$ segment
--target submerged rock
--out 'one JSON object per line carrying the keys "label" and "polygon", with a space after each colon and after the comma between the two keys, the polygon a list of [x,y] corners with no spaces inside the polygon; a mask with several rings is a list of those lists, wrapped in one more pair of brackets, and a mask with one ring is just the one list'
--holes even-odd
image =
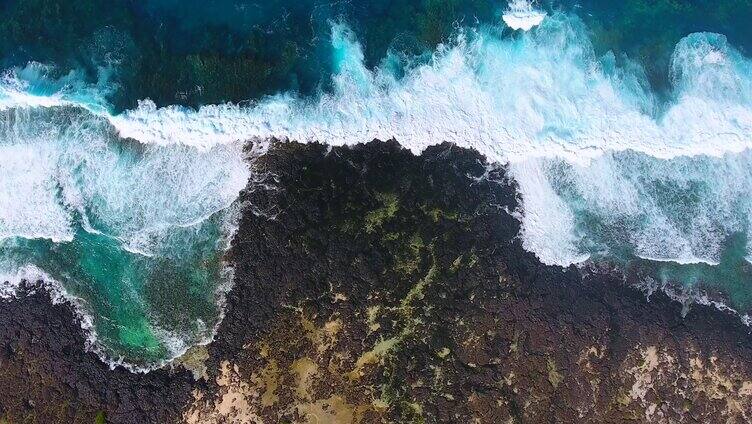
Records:
{"label": "submerged rock", "polygon": [[544,266],[521,246],[518,221],[511,212],[519,206],[515,185],[501,168],[489,167],[478,153],[447,144],[430,148],[417,157],[391,140],[346,148],[280,142],[254,164],[257,177],[241,195],[248,205],[228,258],[235,266],[235,284],[227,299],[227,313],[212,344],[195,350],[177,366],[143,375],[109,368],[84,349],[84,338],[69,307],[51,304],[42,292],[5,302],[0,309],[0,417],[12,422],[94,421],[121,422],[512,422],[673,422],[681,419],[708,422],[744,422],[752,418],[752,337],[736,317],[710,307],[695,305],[683,319],[682,305],[657,292],[648,299],[611,271]]}

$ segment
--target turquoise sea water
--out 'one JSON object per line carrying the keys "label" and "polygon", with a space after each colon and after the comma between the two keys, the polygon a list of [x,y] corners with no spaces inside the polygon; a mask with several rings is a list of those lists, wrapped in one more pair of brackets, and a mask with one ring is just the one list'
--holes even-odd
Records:
{"label": "turquoise sea water", "polygon": [[187,256],[167,252],[156,257],[147,257],[124,250],[119,243],[106,235],[94,234],[77,227],[73,241],[56,243],[43,239],[22,239],[2,246],[4,257],[19,263],[30,262],[43,269],[49,276],[63,283],[68,294],[85,300],[84,311],[92,317],[99,341],[106,355],[139,364],[159,361],[176,353],[187,343],[196,343],[208,336],[218,317],[216,286],[221,279],[220,251],[215,244],[219,235],[214,223],[207,223],[194,230],[201,233],[201,240],[191,240],[191,250]]}
{"label": "turquoise sea water", "polygon": [[752,2],[744,0],[678,2],[669,0],[542,2],[534,7],[548,14],[542,25],[526,33],[509,29],[500,20],[508,4],[483,0],[282,1],[116,1],[0,0],[0,139],[0,276],[8,280],[43,275],[58,282],[90,318],[96,348],[107,358],[150,368],[209,338],[221,315],[221,300],[230,278],[221,257],[233,230],[236,197],[251,175],[243,151],[244,140],[273,136],[347,144],[394,136],[413,151],[447,140],[480,150],[493,161],[508,162],[521,187],[524,244],[545,262],[562,265],[601,258],[644,269],[657,281],[720,289],[734,308],[752,310],[750,225],[752,217],[752,98]]}

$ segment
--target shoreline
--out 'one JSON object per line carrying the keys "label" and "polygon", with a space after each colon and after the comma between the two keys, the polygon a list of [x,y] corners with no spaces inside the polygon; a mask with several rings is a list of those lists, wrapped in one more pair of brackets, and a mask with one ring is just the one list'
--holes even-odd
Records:
{"label": "shoreline", "polygon": [[[17,301],[21,298],[41,294],[49,297],[50,306],[63,305],[72,311],[74,323],[78,323],[86,339],[83,350],[93,353],[111,370],[121,367],[134,374],[146,374],[154,371],[170,369],[181,365],[182,360],[193,350],[205,347],[214,342],[217,330],[223,319],[219,319],[212,337],[200,343],[188,346],[182,354],[163,360],[159,365],[144,367],[126,362],[122,358],[116,359],[110,358],[101,348],[97,348],[96,332],[93,327],[90,316],[81,310],[80,306],[76,305],[77,298],[68,294],[58,282],[40,280],[33,283],[24,279],[14,286],[15,292],[9,296],[0,298],[0,303]],[[681,313],[684,318],[692,307],[698,306],[711,308],[721,313],[737,319],[746,327],[752,327],[752,317],[747,313],[742,313],[728,305],[723,293],[719,292],[714,295],[701,288],[686,288],[677,283],[660,283],[649,277],[649,281],[629,281],[631,276],[617,267],[604,271],[609,265],[608,261],[597,262],[588,260],[582,263],[573,265],[580,273],[581,278],[622,279],[626,288],[634,290],[643,294],[648,303],[654,294],[668,299],[681,306]],[[233,283],[221,285],[218,289],[226,294],[232,290]],[[228,275],[232,275],[232,267],[228,266],[223,269]],[[551,266],[561,268],[563,272],[569,267]],[[224,315],[224,305],[222,305],[222,315]],[[225,253],[230,252],[228,247]]]}
{"label": "shoreline", "polygon": [[[511,214],[520,198],[504,167],[489,169],[480,153],[446,144],[431,148],[418,157],[392,141],[334,148],[321,144],[275,143],[257,162],[258,173],[241,194],[239,204],[245,204],[227,258],[234,266],[234,282],[227,295],[224,316],[211,343],[194,348],[169,366],[143,374],[106,366],[94,353],[84,350],[84,336],[70,304],[53,304],[45,290],[32,290],[0,307],[0,359],[8,371],[0,381],[0,416],[15,421],[34,414],[36,421],[62,414],[70,421],[94,419],[102,413],[107,422],[195,422],[225,420],[239,422],[347,418],[362,422],[471,419],[533,421],[549,415],[561,421],[618,419],[659,420],[686,413],[700,419],[726,414],[743,420],[752,406],[745,387],[752,388],[752,366],[745,360],[752,352],[750,330],[736,317],[713,306],[694,305],[682,318],[682,305],[660,290],[651,294],[627,284],[622,276],[544,265],[520,246],[518,222]],[[739,412],[715,401],[710,386],[741,406]],[[729,390],[712,382],[729,377]]]}

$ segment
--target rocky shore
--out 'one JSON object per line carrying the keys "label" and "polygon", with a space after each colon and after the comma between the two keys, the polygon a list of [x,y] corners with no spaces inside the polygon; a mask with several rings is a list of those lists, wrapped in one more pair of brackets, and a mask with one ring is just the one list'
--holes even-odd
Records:
{"label": "rocky shore", "polygon": [[507,179],[503,168],[489,168],[479,154],[444,143],[416,156],[392,141],[342,148],[315,144],[279,143],[254,163],[256,178],[241,195],[246,208],[227,260],[235,265],[235,284],[227,299],[227,313],[212,344],[192,349],[170,368],[137,375],[120,368],[112,370],[85,348],[85,337],[70,306],[52,303],[44,290],[28,288],[26,295],[0,304],[0,422],[212,423],[289,422],[749,422],[752,415],[752,335],[737,317],[708,306],[694,305],[683,318],[682,305],[657,291],[648,298],[621,277],[595,266],[582,269],[545,266],[522,248],[514,212],[519,202],[514,182]]}

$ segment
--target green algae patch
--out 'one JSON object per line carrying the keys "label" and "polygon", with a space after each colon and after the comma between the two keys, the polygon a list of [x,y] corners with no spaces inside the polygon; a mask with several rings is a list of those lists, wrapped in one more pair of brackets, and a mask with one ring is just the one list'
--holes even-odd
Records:
{"label": "green algae patch", "polygon": [[555,362],[552,358],[548,358],[547,361],[548,380],[551,385],[556,389],[563,382],[564,378],[563,374],[558,370]]}
{"label": "green algae patch", "polygon": [[197,345],[187,350],[186,353],[179,357],[174,361],[174,365],[178,365],[188,370],[192,373],[194,380],[205,379],[203,380],[208,380],[207,368],[206,361],[210,358],[208,348],[206,345]]}
{"label": "green algae patch", "polygon": [[424,204],[420,206],[421,211],[429,217],[433,223],[438,223],[444,220],[457,221],[461,218],[458,212],[453,210],[446,210],[438,207],[434,207]]}
{"label": "green algae patch", "polygon": [[380,230],[384,223],[391,219],[396,215],[400,208],[399,197],[394,193],[377,193],[373,196],[381,205],[376,209],[367,213],[364,219],[366,232],[370,234]]}
{"label": "green algae patch", "polygon": [[[423,254],[426,247],[422,237],[419,233],[413,233],[409,238],[407,242],[398,243],[399,247],[394,256],[394,268],[399,274],[407,276],[414,273],[419,270],[423,262]],[[398,241],[404,240],[404,237],[398,237],[394,239]]]}
{"label": "green algae patch", "polygon": [[375,344],[372,349],[361,355],[356,362],[355,367],[347,376],[352,380],[356,380],[363,376],[363,368],[368,365],[378,364],[387,353],[396,347],[400,340],[397,336],[389,339],[383,340]]}
{"label": "green algae patch", "polygon": [[416,284],[412,287],[400,304],[400,309],[409,316],[412,316],[415,312],[415,308],[414,303],[419,300],[422,300],[425,296],[425,291],[427,286],[436,280],[439,275],[439,271],[438,266],[434,263],[424,278],[423,278]]}
{"label": "green algae patch", "polygon": [[446,359],[449,355],[451,352],[450,348],[444,347],[443,348],[439,350],[436,354],[440,359]]}
{"label": "green algae patch", "polygon": [[105,411],[99,411],[96,416],[94,422],[94,424],[106,424],[106,416],[104,412]]}

